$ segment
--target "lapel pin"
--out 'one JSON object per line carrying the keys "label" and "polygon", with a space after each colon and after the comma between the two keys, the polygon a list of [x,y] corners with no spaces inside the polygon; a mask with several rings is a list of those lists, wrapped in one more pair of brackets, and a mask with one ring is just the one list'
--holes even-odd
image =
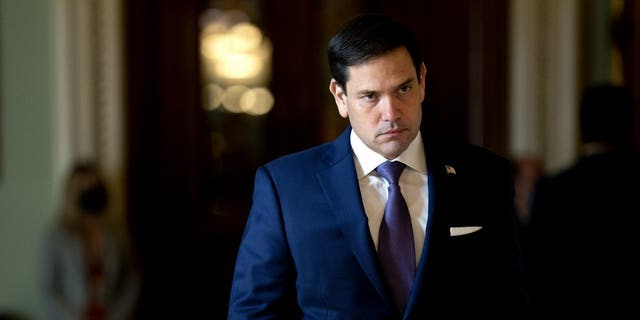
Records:
{"label": "lapel pin", "polygon": [[445,165],[445,167],[447,175],[456,175],[456,171],[454,167],[447,165]]}

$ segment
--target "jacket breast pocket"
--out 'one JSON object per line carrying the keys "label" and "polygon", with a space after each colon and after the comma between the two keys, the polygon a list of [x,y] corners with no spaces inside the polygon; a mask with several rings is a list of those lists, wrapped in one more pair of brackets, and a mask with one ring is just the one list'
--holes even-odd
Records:
{"label": "jacket breast pocket", "polygon": [[479,256],[491,248],[491,236],[487,227],[483,226],[475,226],[454,226],[450,227],[448,241],[447,252],[449,252],[451,258],[461,258]]}

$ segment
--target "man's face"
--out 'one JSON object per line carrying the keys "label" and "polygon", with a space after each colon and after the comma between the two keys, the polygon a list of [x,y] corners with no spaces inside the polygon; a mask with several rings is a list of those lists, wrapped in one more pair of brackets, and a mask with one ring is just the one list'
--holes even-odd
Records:
{"label": "man's face", "polygon": [[389,159],[393,159],[405,150],[418,133],[422,116],[421,104],[424,98],[426,66],[421,65],[419,79],[417,77],[411,57],[405,48],[401,47],[393,50],[383,55],[371,59],[360,65],[348,67],[349,79],[346,84],[346,88],[342,88],[334,79],[330,84],[330,90],[334,96],[340,114],[344,119],[348,117],[354,131],[363,142],[371,149]]}

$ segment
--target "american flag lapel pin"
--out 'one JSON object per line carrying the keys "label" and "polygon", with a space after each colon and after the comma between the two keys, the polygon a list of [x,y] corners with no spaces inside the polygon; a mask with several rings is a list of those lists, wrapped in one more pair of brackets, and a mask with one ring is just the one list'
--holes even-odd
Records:
{"label": "american flag lapel pin", "polygon": [[447,175],[456,175],[456,171],[455,168],[449,165],[445,165],[445,167]]}

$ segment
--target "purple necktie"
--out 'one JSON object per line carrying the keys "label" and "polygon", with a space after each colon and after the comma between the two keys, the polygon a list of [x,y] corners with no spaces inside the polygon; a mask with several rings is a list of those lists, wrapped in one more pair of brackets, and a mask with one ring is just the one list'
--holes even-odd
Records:
{"label": "purple necktie", "polygon": [[388,199],[379,232],[378,252],[384,274],[396,305],[400,312],[404,311],[414,279],[416,267],[413,234],[410,216],[406,202],[401,193],[398,181],[405,166],[402,162],[392,162],[386,161],[375,170],[389,183],[388,192]]}

